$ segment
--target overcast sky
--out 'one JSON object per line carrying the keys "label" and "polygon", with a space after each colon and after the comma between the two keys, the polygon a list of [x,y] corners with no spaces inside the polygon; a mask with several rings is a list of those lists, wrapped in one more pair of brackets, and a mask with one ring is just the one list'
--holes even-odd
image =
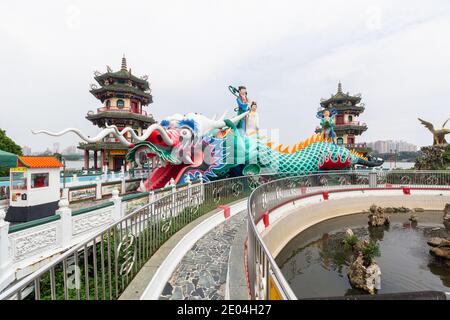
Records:
{"label": "overcast sky", "polygon": [[314,117],[321,98],[327,98],[336,91],[338,80],[342,82],[344,92],[361,93],[366,110],[359,119],[370,127],[358,141],[401,139],[421,145],[432,143],[431,135],[418,123],[417,116],[428,120],[440,127],[444,119],[450,117],[450,0],[414,1],[334,1],[195,0],[125,1],[40,1],[1,1],[0,6],[0,91],[2,99],[0,106],[0,127],[19,144],[32,146],[33,151],[42,150],[59,140],[63,148],[80,140],[72,135],[59,138],[32,135],[30,129],[45,129],[56,131],[69,127],[79,128],[91,136],[100,130],[84,118],[88,110],[94,110],[101,105],[89,92],[89,84],[94,83],[93,70],[106,71],[106,64],[118,71],[124,53],[134,75],[149,75],[154,101],[147,109],[157,120],[174,113],[200,112],[206,115],[222,114],[227,109],[231,115],[235,106],[235,99],[227,90],[228,85],[247,85],[249,99],[258,101],[261,124],[266,129],[280,129],[280,142],[293,143],[312,134],[319,121]]}

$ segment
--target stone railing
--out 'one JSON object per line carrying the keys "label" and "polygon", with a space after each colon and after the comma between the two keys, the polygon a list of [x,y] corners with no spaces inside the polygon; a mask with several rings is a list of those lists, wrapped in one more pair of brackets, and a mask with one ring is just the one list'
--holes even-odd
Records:
{"label": "stone railing", "polygon": [[[185,190],[190,194],[203,193],[203,184],[199,181],[176,186],[173,184],[168,187],[154,191],[120,196],[119,188],[124,189],[124,184],[102,184],[98,181],[94,187],[94,199],[106,194],[112,194],[111,200],[94,206],[73,210],[69,206],[69,199],[74,196],[76,189],[68,192],[59,202],[59,207],[55,215],[11,226],[8,222],[4,221],[5,215],[5,210],[0,208],[0,291],[8,284],[25,276],[73,246],[83,241],[94,233],[122,218],[131,212],[150,203],[179,191]],[[88,189],[77,189],[86,191]],[[185,208],[176,207],[181,210]]]}

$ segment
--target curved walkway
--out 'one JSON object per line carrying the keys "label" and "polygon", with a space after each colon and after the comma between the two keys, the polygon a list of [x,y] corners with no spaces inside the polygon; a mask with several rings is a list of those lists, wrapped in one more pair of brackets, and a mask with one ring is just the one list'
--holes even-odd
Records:
{"label": "curved walkway", "polygon": [[[165,300],[169,299],[174,300],[200,300],[204,299],[213,300],[221,300],[225,299],[226,291],[226,286],[231,248],[238,233],[242,231],[242,226],[245,225],[247,217],[246,211],[241,211],[216,227],[203,236],[185,255],[166,284],[160,298]],[[243,245],[240,241],[236,245]]]}

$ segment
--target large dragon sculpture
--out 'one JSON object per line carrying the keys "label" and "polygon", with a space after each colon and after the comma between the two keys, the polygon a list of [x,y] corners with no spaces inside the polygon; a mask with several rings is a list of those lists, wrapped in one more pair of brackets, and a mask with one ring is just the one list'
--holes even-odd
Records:
{"label": "large dragon sculpture", "polygon": [[[100,141],[106,136],[112,134],[116,136],[120,142],[128,146],[127,160],[134,162],[136,166],[152,163],[154,168],[149,178],[143,185],[146,190],[158,189],[167,185],[172,179],[176,183],[183,183],[188,176],[191,180],[201,177],[205,181],[218,179],[226,177],[261,173],[300,174],[305,174],[323,170],[346,169],[353,165],[358,164],[370,167],[380,166],[384,161],[370,156],[365,157],[361,154],[338,145],[324,138],[323,134],[317,134],[290,147],[281,145],[275,146],[273,142],[268,142],[253,136],[242,135],[236,128],[236,123],[248,114],[246,112],[228,120],[223,116],[218,119],[210,118],[198,113],[189,113],[185,115],[176,114],[148,127],[140,136],[135,133],[132,128],[127,127],[120,131],[116,126],[107,126],[97,136],[90,138],[77,129],[69,128],[58,133],[54,133],[43,130],[33,132],[34,134],[43,133],[54,136],[60,136],[70,132],[77,134],[83,140],[90,143]],[[124,136],[129,132],[134,143],[127,140]]]}

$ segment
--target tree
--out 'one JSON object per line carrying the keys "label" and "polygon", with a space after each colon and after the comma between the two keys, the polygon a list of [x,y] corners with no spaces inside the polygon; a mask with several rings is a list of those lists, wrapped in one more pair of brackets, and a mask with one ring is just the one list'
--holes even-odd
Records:
{"label": "tree", "polygon": [[[16,154],[17,155],[22,155],[22,150],[20,146],[15,143],[12,139],[7,136],[5,130],[0,129],[0,150]],[[9,172],[10,171],[6,168],[0,168],[0,176],[8,176]]]}

